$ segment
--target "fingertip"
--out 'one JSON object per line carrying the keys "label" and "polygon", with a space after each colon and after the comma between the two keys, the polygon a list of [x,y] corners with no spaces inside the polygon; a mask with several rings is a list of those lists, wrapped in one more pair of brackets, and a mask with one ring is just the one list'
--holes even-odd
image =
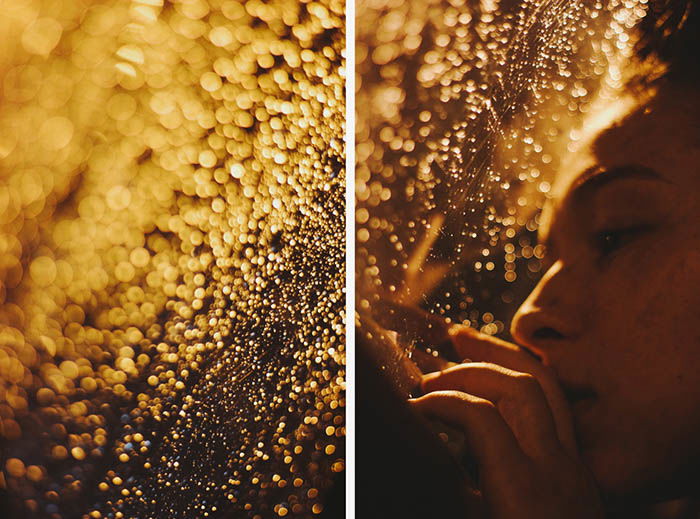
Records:
{"label": "fingertip", "polygon": [[420,400],[424,397],[414,397],[416,398],[411,398],[407,399],[407,403],[412,407],[417,408],[421,406],[422,400]]}
{"label": "fingertip", "polygon": [[440,376],[441,372],[437,372],[429,373],[422,376],[420,385],[422,390],[425,391],[429,388],[430,384]]}

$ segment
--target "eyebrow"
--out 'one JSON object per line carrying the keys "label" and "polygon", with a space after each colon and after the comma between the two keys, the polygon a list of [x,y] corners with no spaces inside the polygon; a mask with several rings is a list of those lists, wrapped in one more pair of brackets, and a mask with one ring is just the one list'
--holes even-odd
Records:
{"label": "eyebrow", "polygon": [[653,180],[671,184],[671,182],[663,177],[653,169],[643,166],[635,164],[628,164],[608,169],[598,165],[591,167],[584,171],[572,185],[570,196],[573,200],[578,201],[589,196],[603,187],[609,184],[617,181],[629,179]]}
{"label": "eyebrow", "polygon": [[[603,187],[615,182],[628,179],[653,180],[672,185],[671,181],[663,177],[656,171],[650,168],[636,164],[627,164],[611,168],[608,168],[598,165],[593,166],[585,170],[574,182],[571,186],[569,195],[566,197],[579,204],[590,197]],[[552,235],[550,226],[545,235],[539,239],[551,253],[556,247]]]}

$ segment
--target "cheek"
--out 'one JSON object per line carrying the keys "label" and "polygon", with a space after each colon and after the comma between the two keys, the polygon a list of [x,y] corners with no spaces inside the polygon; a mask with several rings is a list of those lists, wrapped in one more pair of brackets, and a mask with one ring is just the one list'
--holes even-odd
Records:
{"label": "cheek", "polygon": [[601,367],[601,404],[595,416],[595,425],[591,425],[591,449],[584,455],[603,489],[615,493],[653,486],[656,478],[674,482],[690,459],[697,459],[700,454],[700,417],[697,412],[700,407],[700,336],[697,316],[700,303],[700,251],[668,256],[662,261],[636,261],[636,272],[621,277],[615,291],[599,293],[598,298],[600,312],[595,341],[601,348],[596,348],[595,364]]}
{"label": "cheek", "polygon": [[[615,335],[624,334],[646,343],[659,343],[653,337],[666,338],[665,343],[673,336],[683,337],[685,341],[698,339],[698,311],[700,304],[700,239],[697,248],[681,248],[684,244],[682,236],[669,236],[643,251],[627,256],[608,272],[603,273],[601,287],[597,294],[598,305],[594,311],[605,327],[616,330]],[[635,344],[636,348],[643,348],[643,344]]]}
{"label": "cheek", "polygon": [[607,372],[606,386],[610,393],[620,395],[618,404],[641,408],[679,394],[686,394],[700,405],[700,328],[698,320],[700,305],[700,250],[682,251],[664,255],[662,245],[652,254],[636,258],[616,273],[608,273],[618,281],[610,281],[610,289],[600,291],[596,298],[594,343],[600,345],[595,362]]}
{"label": "cheek", "polygon": [[674,254],[655,254],[649,259],[640,259],[624,278],[615,293],[610,293],[599,306],[602,310],[607,305],[618,310],[601,319],[597,339],[602,347],[598,361],[611,367],[606,381],[610,396],[615,399],[610,403],[618,412],[644,416],[649,420],[648,406],[658,405],[667,420],[682,420],[685,413],[692,413],[700,407],[700,328],[698,320],[700,305],[700,251],[678,251]]}
{"label": "cheek", "polygon": [[[632,305],[637,314],[637,326],[653,335],[659,335],[667,338],[670,347],[673,342],[691,343],[698,344],[698,312],[700,301],[700,250],[686,250],[664,256],[662,250],[654,261],[646,261],[641,264],[645,275],[638,280],[636,292],[629,292],[636,295],[631,300],[638,299],[638,303]],[[694,355],[698,351],[692,347]]]}

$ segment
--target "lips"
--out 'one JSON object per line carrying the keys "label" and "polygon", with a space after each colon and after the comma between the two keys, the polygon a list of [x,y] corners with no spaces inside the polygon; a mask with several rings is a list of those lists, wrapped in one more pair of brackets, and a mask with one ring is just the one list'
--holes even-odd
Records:
{"label": "lips", "polygon": [[596,398],[597,396],[596,392],[589,387],[577,385],[561,381],[561,385],[566,398],[570,405],[574,405],[580,402],[590,400]]}
{"label": "lips", "polygon": [[598,394],[591,388],[587,386],[569,383],[565,381],[560,381],[560,385],[569,404],[574,427],[574,432],[577,444],[580,449],[586,449],[595,444],[595,439],[598,433],[599,419],[596,415],[599,408]]}

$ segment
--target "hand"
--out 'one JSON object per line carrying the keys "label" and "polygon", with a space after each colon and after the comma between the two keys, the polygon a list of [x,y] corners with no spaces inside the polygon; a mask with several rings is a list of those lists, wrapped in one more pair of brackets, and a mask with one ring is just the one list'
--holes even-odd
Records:
{"label": "hand", "polygon": [[449,332],[455,348],[460,355],[476,362],[467,362],[424,377],[422,385],[426,396],[409,401],[419,412],[463,430],[469,448],[479,466],[480,490],[486,508],[493,519],[541,519],[552,518],[587,519],[603,517],[603,506],[593,479],[578,457],[570,411],[562,391],[552,373],[533,356],[517,346],[479,333],[467,327],[459,325],[450,328]]}

